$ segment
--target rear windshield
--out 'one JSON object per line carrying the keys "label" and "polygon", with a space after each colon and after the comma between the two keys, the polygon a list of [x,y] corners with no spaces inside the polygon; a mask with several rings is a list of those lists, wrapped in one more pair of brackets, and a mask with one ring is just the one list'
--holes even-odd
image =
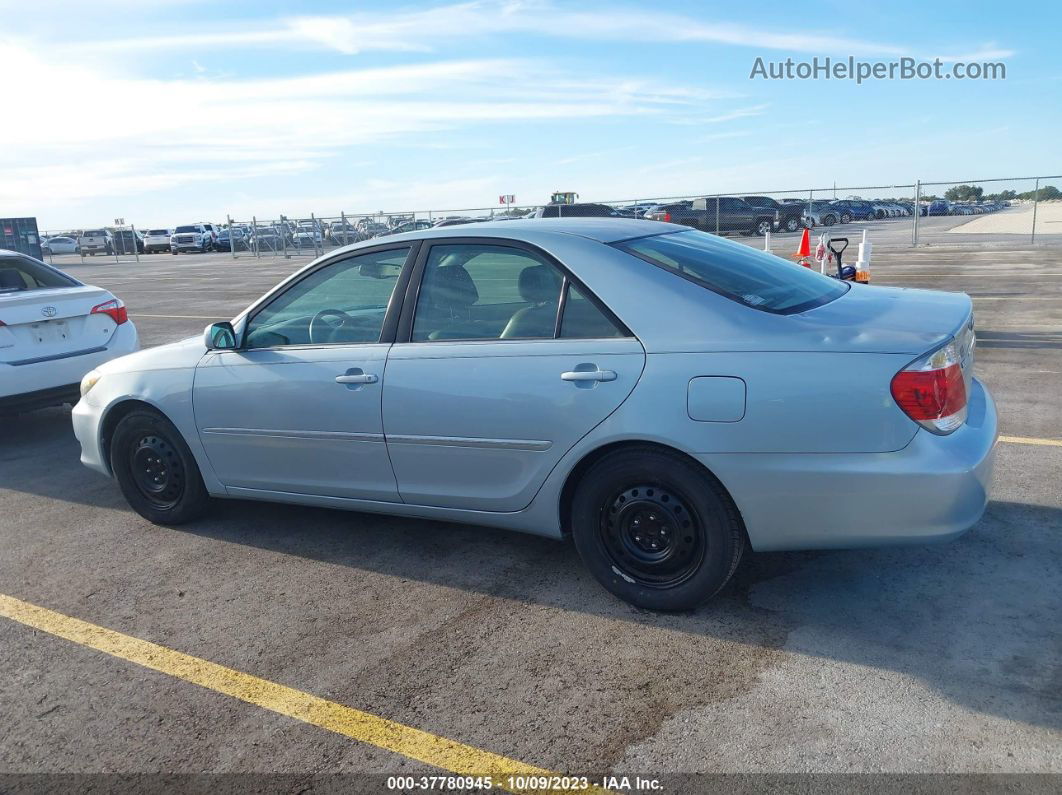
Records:
{"label": "rear windshield", "polygon": [[770,254],[702,232],[692,230],[621,241],[612,245],[650,263],[681,276],[725,297],[756,309],[783,314],[797,313],[832,301],[849,290],[846,284]]}
{"label": "rear windshield", "polygon": [[101,230],[88,230],[83,233],[84,236],[91,237],[99,236],[100,237],[105,236],[105,231]]}
{"label": "rear windshield", "polygon": [[21,291],[37,289],[77,286],[78,282],[59,271],[46,265],[27,258],[15,257],[0,257],[0,295]]}
{"label": "rear windshield", "polygon": [[168,229],[153,229],[148,232],[148,236],[165,236],[170,234]]}
{"label": "rear windshield", "polygon": [[175,229],[177,233],[194,233],[199,231],[197,227],[190,225],[185,226],[179,226]]}

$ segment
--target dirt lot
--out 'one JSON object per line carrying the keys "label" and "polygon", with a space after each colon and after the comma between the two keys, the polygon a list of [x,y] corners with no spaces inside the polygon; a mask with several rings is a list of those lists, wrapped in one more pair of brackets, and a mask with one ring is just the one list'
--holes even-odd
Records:
{"label": "dirt lot", "polygon": [[[67,409],[26,415],[3,430],[0,461],[0,593],[516,760],[550,769],[591,775],[696,772],[1062,772],[1062,447],[1009,440],[999,446],[994,500],[982,522],[959,541],[943,546],[749,556],[723,595],[694,614],[656,616],[613,600],[584,572],[570,547],[543,539],[455,525],[234,501],[221,503],[213,517],[176,530],[152,526],[128,509],[115,484],[81,467]],[[0,772],[283,772],[296,774],[291,789],[315,772],[433,773],[435,768],[0,618]],[[878,283],[968,291],[974,298],[979,336],[977,371],[998,400],[1004,435],[1036,440],[1062,440],[1062,250],[933,249],[876,253],[873,276]],[[71,264],[69,272],[123,296],[147,346],[198,333],[208,321],[230,317],[300,263],[248,258],[156,255],[135,264]]]}

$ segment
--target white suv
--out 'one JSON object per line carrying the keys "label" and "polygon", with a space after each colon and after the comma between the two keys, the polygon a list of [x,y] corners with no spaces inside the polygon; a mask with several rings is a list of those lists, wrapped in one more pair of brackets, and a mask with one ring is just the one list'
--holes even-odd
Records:
{"label": "white suv", "polygon": [[166,228],[162,229],[150,229],[144,235],[143,240],[145,253],[168,252],[171,248],[171,238],[174,230]]}
{"label": "white suv", "polygon": [[169,248],[173,255],[183,252],[195,251],[200,253],[208,251],[214,248],[215,238],[211,231],[210,224],[195,224],[178,226],[171,237],[169,243]]}

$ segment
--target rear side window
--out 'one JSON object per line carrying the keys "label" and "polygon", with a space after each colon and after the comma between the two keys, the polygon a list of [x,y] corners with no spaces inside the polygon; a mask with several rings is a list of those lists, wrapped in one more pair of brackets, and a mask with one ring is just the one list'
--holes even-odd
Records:
{"label": "rear side window", "polygon": [[79,282],[48,266],[28,259],[8,257],[0,257],[0,295],[12,292],[28,290],[77,286]]}
{"label": "rear side window", "polygon": [[800,312],[828,303],[847,292],[848,285],[761,251],[702,232],[691,230],[618,242],[612,245],[645,261],[681,276],[725,297],[753,308],[774,313],[789,314]]}

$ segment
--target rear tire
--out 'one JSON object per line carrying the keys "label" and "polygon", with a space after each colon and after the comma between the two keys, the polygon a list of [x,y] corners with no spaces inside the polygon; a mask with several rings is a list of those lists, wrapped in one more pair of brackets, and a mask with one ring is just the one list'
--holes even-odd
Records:
{"label": "rear tire", "polygon": [[789,232],[795,232],[801,226],[800,220],[795,217],[791,216],[786,222],[785,229]]}
{"label": "rear tire", "polygon": [[176,525],[191,521],[201,516],[207,507],[209,500],[199,469],[191,452],[177,428],[161,414],[147,409],[133,411],[120,420],[110,440],[110,461],[112,470],[127,501],[138,514],[157,525]]}
{"label": "rear tire", "polygon": [[575,491],[571,513],[572,536],[578,553],[591,574],[611,593],[634,606],[652,610],[685,610],[695,608],[715,595],[732,576],[744,552],[745,536],[741,519],[727,492],[717,480],[683,456],[654,448],[642,447],[621,450],[603,457],[586,472]]}
{"label": "rear tire", "polygon": [[852,217],[850,213],[846,212],[841,214],[840,219],[840,224],[847,224],[852,221]]}

